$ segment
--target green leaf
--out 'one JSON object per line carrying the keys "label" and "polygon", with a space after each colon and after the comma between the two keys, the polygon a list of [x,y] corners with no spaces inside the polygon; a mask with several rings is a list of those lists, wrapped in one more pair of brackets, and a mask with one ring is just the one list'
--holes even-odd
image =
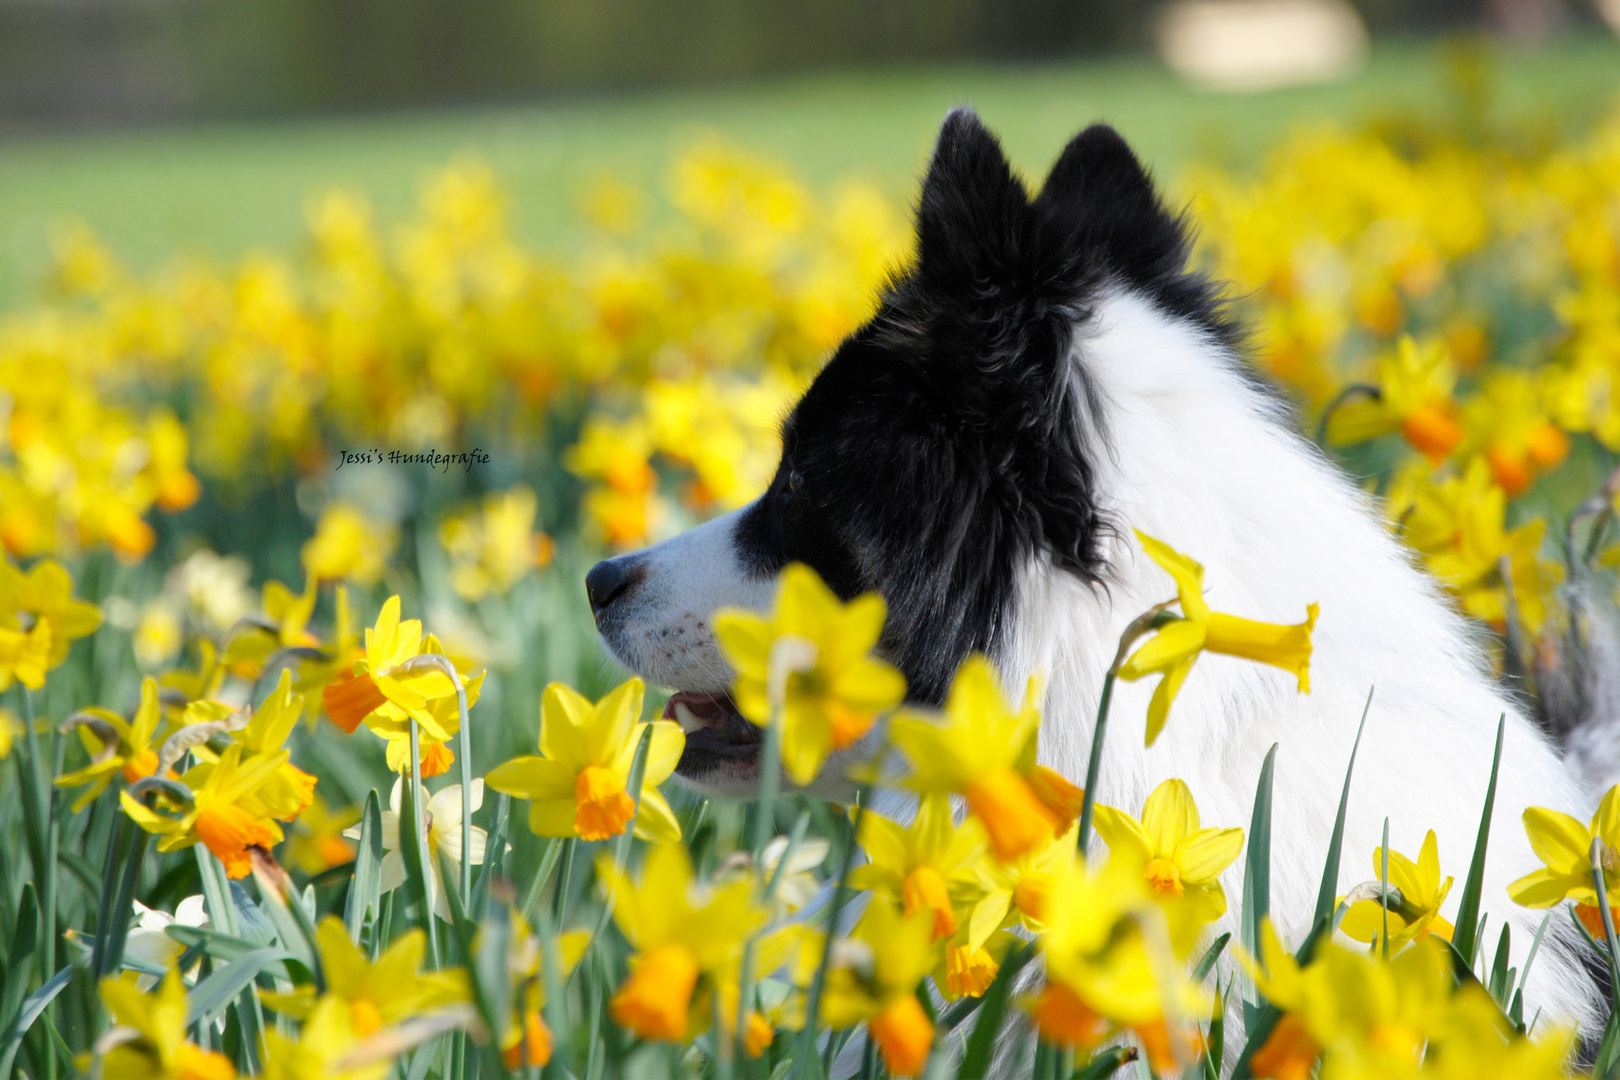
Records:
{"label": "green leaf", "polygon": [[1321,881],[1313,923],[1333,914],[1337,897],[1337,885],[1340,869],[1343,837],[1354,766],[1373,696],[1374,691],[1370,688],[1347,767],[1339,805]]}
{"label": "green leaf", "polygon": [[358,946],[362,930],[368,918],[375,919],[380,912],[380,864],[384,854],[379,793],[373,788],[367,795],[362,815],[353,879],[348,893],[344,917],[345,927],[352,941]]}
{"label": "green leaf", "polygon": [[[1248,837],[1240,921],[1241,941],[1250,956],[1260,956],[1260,926],[1269,913],[1271,810],[1275,758],[1278,746],[1274,743],[1265,756],[1257,787]],[[1252,1029],[1259,1008],[1257,992],[1245,992],[1242,1000],[1246,1028]]]}
{"label": "green leaf", "polygon": [[3,1052],[0,1052],[0,1077],[12,1075],[11,1067],[24,1037],[33,1024],[68,983],[74,969],[70,966],[61,969],[36,992],[24,999],[15,1022],[12,1026]]}
{"label": "green leaf", "polygon": [[510,796],[505,793],[496,793],[491,806],[490,821],[485,849],[485,860],[478,875],[469,907],[469,916],[476,921],[482,920],[488,910],[490,883],[502,876],[507,845],[506,837],[510,821]]}
{"label": "green leaf", "polygon": [[1499,721],[1491,772],[1473,856],[1461,896],[1452,941],[1461,956],[1471,958],[1474,952],[1479,922],[1479,909],[1482,896],[1485,860],[1505,732],[1505,712]]}
{"label": "green leaf", "polygon": [[[213,959],[226,963],[268,947],[264,944],[204,927],[185,926],[176,924],[165,928],[166,935],[190,949],[196,948]],[[300,984],[313,983],[313,972],[303,963],[295,959],[284,963],[267,965],[264,970],[269,975]]]}
{"label": "green leaf", "polygon": [[1224,933],[1214,940],[1194,968],[1192,978],[1194,983],[1201,983],[1207,976],[1230,941],[1231,933]]}
{"label": "green leaf", "polygon": [[242,955],[224,965],[193,988],[188,998],[187,1024],[192,1025],[200,1020],[213,1021],[263,971],[276,962],[299,959],[290,952],[276,948],[262,948]]}
{"label": "green leaf", "polygon": [[1082,1067],[1073,1074],[1076,1080],[1104,1080],[1126,1064],[1137,1060],[1139,1051],[1134,1047],[1113,1047],[1098,1052]]}
{"label": "green leaf", "polygon": [[1499,1006],[1506,1009],[1509,1003],[1508,992],[1513,986],[1514,973],[1510,967],[1510,925],[1504,921],[1499,938],[1498,946],[1487,987]]}
{"label": "green leaf", "polygon": [[1014,983],[1018,975],[1036,953],[1034,942],[1022,946],[1002,964],[991,985],[983,995],[976,1022],[967,1042],[957,1074],[959,1080],[981,1080],[989,1075],[989,1069],[1002,1027]]}
{"label": "green leaf", "polygon": [[33,975],[33,960],[38,944],[39,908],[33,883],[29,881],[24,884],[16,912],[16,920],[6,962],[7,979],[0,993],[0,1030],[6,1030],[21,1007]]}

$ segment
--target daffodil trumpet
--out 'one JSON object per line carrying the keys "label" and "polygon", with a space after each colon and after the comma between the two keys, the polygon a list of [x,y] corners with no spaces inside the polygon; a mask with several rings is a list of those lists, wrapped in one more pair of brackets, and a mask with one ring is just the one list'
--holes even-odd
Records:
{"label": "daffodil trumpet", "polygon": [[1083,857],[1086,853],[1093,823],[1096,792],[1103,746],[1113,691],[1119,673],[1135,642],[1143,636],[1175,620],[1176,616],[1166,610],[1177,601],[1173,599],[1156,605],[1132,621],[1121,636],[1116,655],[1105,676],[1101,692],[1088,764],[1077,838],[1077,850]]}

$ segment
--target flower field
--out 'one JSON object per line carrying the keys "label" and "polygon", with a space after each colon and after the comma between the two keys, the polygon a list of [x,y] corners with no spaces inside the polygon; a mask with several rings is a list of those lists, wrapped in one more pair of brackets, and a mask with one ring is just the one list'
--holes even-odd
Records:
{"label": "flower field", "polygon": [[[670,780],[685,741],[641,683],[608,671],[578,596],[594,559],[672,534],[757,496],[777,464],[775,422],[911,249],[907,207],[854,180],[814,191],[772,162],[713,140],[679,154],[660,193],[602,176],[579,203],[589,242],[565,255],[517,243],[498,176],[465,161],[433,177],[408,221],[380,221],[354,191],[312,193],[302,248],[224,266],[187,258],[136,274],[84,226],[61,226],[43,296],[0,322],[0,1076],[233,1077],[985,1076],[1006,1053],[1032,1054],[1036,1076],[1547,1076],[1620,1070],[1620,1021],[1579,1033],[1541,1016],[1501,938],[1478,918],[1487,832],[1473,853],[1349,851],[1324,834],[1320,865],[1280,866],[1246,837],[1270,829],[1270,759],[1248,821],[1202,822],[1195,790],[1167,775],[1142,806],[1109,807],[1035,760],[1040,713],[1034,690],[1008,699],[983,657],[964,662],[942,711],[907,706],[903,677],[874,652],[887,613],[879,596],[839,601],[807,567],[789,567],[772,612],[717,612],[713,628],[737,675],[735,698],[790,782],[812,778],[830,753],[883,731],[850,808],[780,792],[772,769],[752,802],[702,800]],[[1615,611],[1620,532],[1620,116],[1563,140],[1467,117],[1293,133],[1250,173],[1195,166],[1173,185],[1200,229],[1196,259],[1225,281],[1250,327],[1255,361],[1296,400],[1305,429],[1365,481],[1398,534],[1490,638],[1493,662],[1551,728],[1568,728],[1586,707],[1570,674]],[[1197,553],[1141,539],[1179,598],[1134,622],[1100,696],[1099,738],[1152,740],[1176,724],[1175,693],[1195,663],[1277,665],[1308,691],[1314,620],[1278,627],[1206,605]],[[1585,928],[1597,964],[1620,970],[1610,891],[1620,886],[1620,788],[1587,821],[1580,807],[1516,807],[1546,868],[1513,884],[1512,899]],[[1269,882],[1285,874],[1323,883],[1306,940],[1282,942],[1268,920]],[[1106,715],[1113,679],[1158,681],[1147,716]],[[914,820],[887,820],[863,797],[884,786],[916,794]],[[1377,868],[1373,878],[1340,897],[1340,865]],[[1219,875],[1241,865],[1244,897],[1228,899]],[[1235,906],[1239,939],[1210,927]]]}

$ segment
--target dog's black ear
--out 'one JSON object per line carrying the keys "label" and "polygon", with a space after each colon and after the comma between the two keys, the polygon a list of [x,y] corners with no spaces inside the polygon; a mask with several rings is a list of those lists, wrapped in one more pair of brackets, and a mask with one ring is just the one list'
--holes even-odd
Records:
{"label": "dog's black ear", "polygon": [[1063,149],[1034,205],[1047,241],[1105,258],[1112,270],[1141,285],[1157,282],[1182,273],[1187,257],[1187,235],[1180,218],[1166,210],[1156,194],[1152,181],[1125,141],[1111,126],[1097,124],[1083,130]]}
{"label": "dog's black ear", "polygon": [[919,272],[932,284],[949,289],[1001,276],[1019,253],[1029,219],[1029,193],[1009,167],[999,143],[969,107],[953,109],[943,123],[922,191],[917,218]]}

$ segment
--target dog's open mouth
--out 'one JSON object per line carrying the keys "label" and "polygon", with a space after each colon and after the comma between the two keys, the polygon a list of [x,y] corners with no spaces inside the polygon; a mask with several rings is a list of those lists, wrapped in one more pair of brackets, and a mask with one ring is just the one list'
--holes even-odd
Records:
{"label": "dog's open mouth", "polygon": [[705,693],[682,691],[671,696],[664,710],[664,718],[678,723],[686,734],[686,746],[676,770],[682,774],[695,777],[724,764],[744,765],[753,763],[758,756],[762,730],[742,716],[733,698],[727,693]]}

